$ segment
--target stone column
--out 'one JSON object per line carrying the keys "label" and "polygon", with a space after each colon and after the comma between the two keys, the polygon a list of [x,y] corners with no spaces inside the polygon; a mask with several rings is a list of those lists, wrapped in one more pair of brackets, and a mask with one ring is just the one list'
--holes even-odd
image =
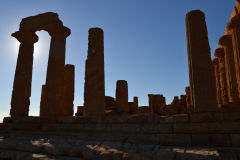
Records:
{"label": "stone column", "polygon": [[151,103],[152,107],[153,113],[160,113],[160,109],[166,105],[165,98],[163,95],[153,94],[155,95],[151,95],[151,101],[152,105]]}
{"label": "stone column", "polygon": [[148,94],[149,104],[149,109],[150,113],[153,113],[153,94]]}
{"label": "stone column", "polygon": [[228,95],[228,91],[226,75],[225,62],[225,53],[223,48],[217,48],[215,51],[215,57],[217,57],[219,62],[219,77],[220,83],[221,89],[220,87],[221,95],[222,105],[224,105],[228,104],[229,100]]}
{"label": "stone column", "polygon": [[57,116],[61,115],[59,111],[61,111],[59,109],[62,103],[62,93],[64,81],[64,70],[65,60],[66,42],[66,38],[70,35],[71,31],[67,27],[61,26],[57,26],[50,28],[46,29],[50,35],[51,39],[49,55],[47,71],[45,92],[44,105],[43,116],[46,117],[53,116]]}
{"label": "stone column", "polygon": [[64,68],[64,80],[63,93],[63,97],[62,104],[60,110],[61,117],[62,116],[73,116],[74,110],[74,103],[73,105],[74,97],[74,69],[75,71],[74,65],[67,64]]}
{"label": "stone column", "polygon": [[235,103],[239,102],[238,86],[237,85],[236,72],[234,62],[234,58],[232,44],[232,39],[231,35],[225,35],[221,37],[218,42],[219,44],[219,45],[223,46],[225,53],[225,64],[227,80],[228,91],[229,101],[233,103]]}
{"label": "stone column", "polygon": [[219,62],[218,58],[214,58],[213,61],[213,63],[215,75],[216,84],[217,98],[218,107],[221,107],[222,103],[221,88],[220,81],[219,66]]}
{"label": "stone column", "polygon": [[192,96],[192,103],[194,107],[194,112],[207,112],[216,111],[217,109],[216,86],[215,82],[213,69],[210,52],[210,48],[208,38],[208,36],[204,13],[199,10],[195,10],[190,12],[186,15],[187,39],[188,54],[189,70],[189,75],[190,85]]}
{"label": "stone column", "polygon": [[46,85],[42,85],[41,95],[40,106],[40,110],[39,114],[41,118],[43,116],[43,112],[44,108],[43,110],[44,105],[43,107],[44,103],[45,93],[45,89]]}
{"label": "stone column", "polygon": [[132,107],[131,105],[130,111],[133,115],[134,114],[138,113],[138,97],[134,97]]}
{"label": "stone column", "polygon": [[189,110],[192,106],[192,104],[191,100],[192,100],[191,96],[191,92],[190,87],[186,87],[185,89],[186,95],[186,105]]}
{"label": "stone column", "polygon": [[116,84],[116,101],[117,111],[122,114],[127,114],[129,113],[128,98],[128,86],[127,81],[123,80],[118,80]]}
{"label": "stone column", "polygon": [[227,29],[231,30],[232,34],[232,40],[234,56],[235,68],[236,72],[236,76],[238,88],[238,93],[240,93],[240,14],[238,14],[232,18],[229,22],[227,26]]}
{"label": "stone column", "polygon": [[104,69],[104,45],[103,34],[103,30],[99,28],[91,28],[90,30],[89,28],[88,47],[88,54],[86,62],[85,75],[84,95],[84,99],[85,115],[88,116],[96,116],[103,115],[105,112],[105,90]]}
{"label": "stone column", "polygon": [[32,32],[29,32],[25,33],[21,31],[16,32],[11,35],[16,38],[20,43],[19,51],[18,56],[16,67],[14,80],[12,93],[11,102],[11,108],[10,113],[11,117],[23,117],[28,116],[30,102],[31,90],[32,77],[33,57],[34,45],[38,40],[38,38],[36,34]]}

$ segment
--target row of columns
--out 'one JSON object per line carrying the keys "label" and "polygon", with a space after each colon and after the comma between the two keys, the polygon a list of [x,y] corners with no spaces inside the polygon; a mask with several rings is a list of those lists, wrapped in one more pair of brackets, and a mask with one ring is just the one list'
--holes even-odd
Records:
{"label": "row of columns", "polygon": [[[218,101],[221,107],[223,107],[227,105],[235,105],[240,103],[240,48],[240,14],[237,14],[233,17],[232,17],[227,26],[228,34],[224,35],[219,39],[218,44],[221,46],[215,50],[215,59],[216,63],[214,63],[215,70],[217,68],[219,69],[215,71],[216,81],[219,79],[220,83],[216,84],[218,89],[220,90],[217,90],[219,97],[218,96]],[[219,77],[216,76],[219,75]]]}

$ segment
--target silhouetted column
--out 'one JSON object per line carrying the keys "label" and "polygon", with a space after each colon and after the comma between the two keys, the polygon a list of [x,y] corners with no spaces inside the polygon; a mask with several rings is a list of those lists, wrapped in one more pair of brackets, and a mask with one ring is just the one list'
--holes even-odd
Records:
{"label": "silhouetted column", "polygon": [[118,112],[123,114],[127,114],[129,113],[128,98],[128,86],[127,81],[123,80],[118,80],[116,84],[116,100],[117,110]]}
{"label": "silhouetted column", "polygon": [[227,30],[228,29],[232,31],[232,40],[234,56],[235,64],[236,76],[238,88],[238,93],[240,93],[240,14],[238,14],[232,18],[229,22],[227,26]]}
{"label": "silhouetted column", "polygon": [[43,116],[43,112],[44,108],[43,110],[44,105],[45,91],[45,89],[46,85],[42,85],[41,95],[40,104],[40,109],[39,116],[42,117]]}
{"label": "silhouetted column", "polygon": [[19,31],[16,32],[11,35],[16,38],[20,43],[18,57],[16,67],[14,80],[12,94],[10,115],[13,117],[23,117],[28,116],[30,102],[31,90],[32,77],[33,57],[34,45],[38,40],[38,38],[36,34],[31,32],[26,33]]}
{"label": "silhouetted column", "polygon": [[74,65],[67,64],[64,68],[64,78],[63,95],[63,99],[62,104],[60,110],[60,114],[63,116],[73,116],[74,110],[74,103],[73,105],[74,97],[74,69],[75,71]]}
{"label": "silhouetted column", "polygon": [[131,105],[130,111],[133,115],[134,114],[138,113],[138,97],[134,97],[132,107]]}
{"label": "silhouetted column", "polygon": [[103,30],[99,28],[91,28],[90,30],[89,28],[88,45],[88,54],[87,59],[85,65],[86,65],[85,76],[84,95],[84,99],[85,115],[88,116],[94,116],[103,115],[105,112],[105,91],[104,70],[104,45],[103,34]]}
{"label": "silhouetted column", "polygon": [[163,95],[155,94],[151,94],[147,95],[149,96],[149,108],[151,113],[160,113],[160,109],[166,105],[165,97]]}
{"label": "silhouetted column", "polygon": [[225,35],[221,37],[218,42],[219,44],[219,45],[223,46],[225,53],[225,64],[227,80],[228,91],[229,101],[233,103],[237,103],[239,100],[237,81],[236,76],[236,72],[234,62],[234,58],[232,44],[232,39],[231,35]]}
{"label": "silhouetted column", "polygon": [[51,37],[50,49],[49,54],[48,65],[47,70],[46,85],[45,92],[43,116],[59,116],[60,114],[59,109],[61,105],[62,101],[62,93],[64,81],[64,70],[65,60],[66,42],[66,38],[70,35],[71,31],[66,27],[60,26],[58,27],[54,27],[47,29]]}
{"label": "silhouetted column", "polygon": [[149,109],[150,113],[153,113],[153,94],[148,94],[149,104]]}
{"label": "silhouetted column", "polygon": [[218,58],[214,58],[213,61],[214,70],[215,74],[216,85],[217,97],[218,107],[221,107],[222,103],[221,88],[220,81],[219,66],[219,62]]}
{"label": "silhouetted column", "polygon": [[215,51],[215,57],[217,57],[219,61],[219,76],[221,89],[221,93],[222,105],[224,105],[228,104],[229,100],[228,96],[228,92],[227,81],[226,76],[225,61],[225,57],[224,59],[225,55],[224,50],[223,48],[217,48]]}
{"label": "silhouetted column", "polygon": [[186,95],[186,105],[189,110],[192,106],[192,104],[191,100],[192,100],[191,96],[191,92],[190,87],[186,87],[185,89]]}
{"label": "silhouetted column", "polygon": [[153,94],[148,94],[148,101],[149,109],[150,113],[153,113]]}
{"label": "silhouetted column", "polygon": [[217,109],[216,86],[215,82],[213,69],[210,52],[210,49],[207,30],[204,13],[199,10],[195,10],[190,12],[186,15],[187,39],[188,55],[189,69],[189,73],[190,85],[192,96],[192,103],[194,107],[194,112],[201,112],[216,111]]}

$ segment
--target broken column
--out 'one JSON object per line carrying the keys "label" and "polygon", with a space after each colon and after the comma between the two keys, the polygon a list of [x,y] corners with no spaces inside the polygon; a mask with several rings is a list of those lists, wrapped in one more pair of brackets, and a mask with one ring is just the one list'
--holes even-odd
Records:
{"label": "broken column", "polygon": [[67,64],[64,68],[64,81],[63,92],[63,96],[61,108],[59,108],[61,117],[62,116],[73,116],[74,111],[73,107],[74,107],[73,101],[74,101],[74,69],[75,71],[74,65]]}
{"label": "broken column", "polygon": [[226,75],[225,62],[225,53],[223,48],[217,48],[215,51],[214,55],[218,58],[219,64],[219,77],[220,83],[221,89],[220,87],[221,95],[222,105],[224,105],[228,104],[229,100],[228,99],[228,91]]}
{"label": "broken column", "polygon": [[216,85],[217,99],[218,107],[221,107],[222,103],[221,88],[220,81],[219,66],[219,62],[218,58],[214,58],[213,61],[214,70],[215,74]]}
{"label": "broken column", "polygon": [[152,109],[153,113],[160,113],[160,109],[166,105],[165,97],[163,95],[159,94],[153,94],[155,95],[151,95],[151,104],[152,102],[151,106],[152,104]]}
{"label": "broken column", "polygon": [[230,35],[225,35],[221,37],[218,42],[219,44],[219,45],[223,46],[225,54],[225,64],[227,80],[228,92],[229,102],[236,103],[240,102],[239,101],[239,96],[237,82],[236,76],[236,72],[234,62],[234,58],[232,44],[232,36]]}
{"label": "broken column", "polygon": [[104,45],[103,34],[103,30],[99,28],[91,28],[90,30],[89,28],[88,45],[88,54],[87,59],[85,64],[86,71],[85,69],[85,74],[84,95],[84,99],[85,115],[88,116],[96,116],[103,115],[105,112],[105,91],[104,70]]}
{"label": "broken column", "polygon": [[66,38],[70,35],[71,31],[67,27],[61,26],[48,26],[50,27],[45,30],[47,30],[51,37],[50,49],[49,54],[48,65],[47,69],[46,84],[45,92],[43,116],[45,117],[49,117],[60,116],[61,114],[59,109],[62,104],[62,95],[64,83],[64,72],[65,60],[66,42]]}
{"label": "broken column", "polygon": [[186,16],[187,40],[188,54],[189,69],[189,73],[190,87],[192,95],[192,103],[194,107],[194,112],[207,112],[216,111],[217,109],[216,86],[214,76],[213,69],[210,52],[210,48],[208,38],[208,36],[204,13],[199,10],[190,11]]}
{"label": "broken column", "polygon": [[129,104],[130,112],[131,114],[135,114],[138,113],[138,97],[134,97],[133,101],[131,105],[131,107]]}
{"label": "broken column", "polygon": [[124,114],[128,114],[129,113],[128,98],[128,86],[127,81],[123,80],[118,80],[116,84],[116,104],[118,113]]}
{"label": "broken column", "polygon": [[228,24],[227,27],[227,29],[231,30],[232,34],[232,42],[234,55],[234,59],[236,74],[237,83],[238,87],[238,93],[240,93],[240,14],[238,14],[232,18],[231,19]]}
{"label": "broken column", "polygon": [[153,113],[153,94],[148,94],[149,104],[149,109],[150,113]]}
{"label": "broken column", "polygon": [[31,32],[27,32],[27,33],[20,31],[15,32],[11,35],[16,38],[20,43],[18,56],[13,86],[11,101],[11,108],[10,113],[11,117],[24,117],[28,116],[30,101],[31,91],[32,75],[33,59],[34,43],[38,42],[38,37],[35,33]]}
{"label": "broken column", "polygon": [[45,89],[46,85],[42,85],[41,94],[40,105],[40,109],[39,116],[42,117],[43,116],[43,112],[44,108],[43,110],[44,105],[45,91]]}

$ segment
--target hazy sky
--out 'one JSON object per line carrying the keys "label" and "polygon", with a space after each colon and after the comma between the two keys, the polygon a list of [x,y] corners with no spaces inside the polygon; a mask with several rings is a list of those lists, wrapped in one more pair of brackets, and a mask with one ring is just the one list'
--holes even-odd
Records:
{"label": "hazy sky", "polygon": [[[88,29],[92,27],[100,27],[104,30],[105,68],[105,77],[106,95],[115,96],[116,80],[127,80],[129,91],[129,101],[132,101],[133,96],[139,96],[139,105],[148,105],[148,98],[147,94],[165,94],[168,103],[172,102],[173,96],[185,94],[185,87],[189,85],[186,39],[185,14],[191,10],[200,9],[205,13],[209,36],[209,40],[213,55],[214,50],[218,47],[217,40],[222,36],[232,11],[235,4],[235,0],[130,0],[43,0],[39,1],[31,0],[1,0],[0,15],[1,24],[0,29],[0,118],[9,114],[12,88],[18,52],[19,42],[14,38],[10,34],[18,30],[21,19],[30,16],[50,11],[58,13],[65,26],[69,27],[72,31],[71,35],[67,38],[66,51],[66,64],[75,64],[75,92],[74,109],[76,112],[76,106],[83,104],[84,77],[85,69],[85,62],[87,54],[88,34]],[[50,41],[50,37],[46,31],[36,32],[39,37],[39,42],[35,44],[35,48],[33,69],[32,90],[31,102],[29,115],[38,115],[41,90],[41,85],[45,83]]]}

